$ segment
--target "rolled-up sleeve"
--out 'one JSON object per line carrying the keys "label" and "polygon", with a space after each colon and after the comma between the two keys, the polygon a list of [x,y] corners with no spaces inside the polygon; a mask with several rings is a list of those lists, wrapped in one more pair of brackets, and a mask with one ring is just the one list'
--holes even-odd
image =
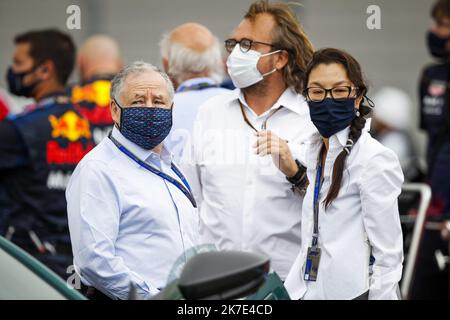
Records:
{"label": "rolled-up sleeve", "polygon": [[385,300],[398,299],[398,284],[402,275],[403,251],[403,240],[398,205],[398,197],[400,193],[404,178],[397,156],[391,150],[386,150],[381,153],[376,155],[369,160],[360,181],[361,198],[363,219],[364,224],[367,235],[372,248],[372,254],[375,258],[375,262],[373,268],[373,274],[370,282],[369,299],[381,299]]}
{"label": "rolled-up sleeve", "polygon": [[96,288],[111,297],[117,299],[128,299],[130,284],[133,284],[139,294],[144,298],[148,298],[159,291],[139,276],[128,267],[123,259],[115,254],[115,243],[118,236],[121,212],[120,191],[108,173],[107,166],[101,161],[90,160],[83,163],[73,175],[66,192],[68,211],[68,217],[70,233],[73,250],[75,267],[83,282]]}

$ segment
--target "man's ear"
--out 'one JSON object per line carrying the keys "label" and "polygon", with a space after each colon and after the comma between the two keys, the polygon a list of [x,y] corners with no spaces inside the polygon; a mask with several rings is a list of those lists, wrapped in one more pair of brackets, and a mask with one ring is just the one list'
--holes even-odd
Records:
{"label": "man's ear", "polygon": [[118,70],[122,70],[124,67],[124,61],[121,59],[120,58],[117,62],[117,66]]}
{"label": "man's ear", "polygon": [[163,68],[166,73],[168,73],[169,69],[169,63],[167,58],[163,58],[162,61]]}
{"label": "man's ear", "polygon": [[37,68],[36,73],[38,78],[42,80],[47,80],[52,78],[53,77],[57,77],[56,73],[56,69],[54,63],[50,60],[46,60]]}
{"label": "man's ear", "polygon": [[85,68],[84,59],[82,55],[81,54],[77,56],[77,63],[79,74],[82,80],[85,80]]}
{"label": "man's ear", "polygon": [[282,50],[277,56],[277,59],[275,64],[275,68],[277,68],[277,70],[281,70],[282,69],[288,64],[289,58],[289,54],[286,50]]}
{"label": "man's ear", "polygon": [[120,109],[115,102],[114,99],[111,99],[110,104],[110,109],[112,118],[115,123],[118,124],[120,123]]}

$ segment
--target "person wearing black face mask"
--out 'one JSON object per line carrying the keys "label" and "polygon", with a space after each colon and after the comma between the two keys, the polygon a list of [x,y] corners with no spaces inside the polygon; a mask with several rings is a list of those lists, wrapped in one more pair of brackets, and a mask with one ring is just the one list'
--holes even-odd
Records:
{"label": "person wearing black face mask", "polygon": [[21,72],[15,72],[12,66],[8,68],[7,76],[7,80],[10,92],[15,95],[29,98],[32,97],[36,87],[40,80],[33,80],[30,84],[25,84],[24,78],[33,75],[36,70],[37,70],[39,66],[33,66],[30,70]]}
{"label": "person wearing black face mask", "polygon": [[433,196],[429,211],[429,219],[442,221],[441,232],[427,231],[424,236],[422,244],[423,254],[419,258],[416,276],[415,285],[412,289],[412,299],[419,299],[448,298],[448,286],[449,282],[447,272],[441,272],[437,267],[433,253],[438,249],[444,252],[448,252],[448,243],[450,232],[450,112],[449,108],[450,58],[450,0],[437,0],[431,11],[433,23],[426,36],[426,41],[429,52],[436,61],[424,69],[421,76],[419,89],[420,109],[420,128],[425,131],[428,137],[428,143],[426,156],[428,165],[427,180],[431,187]]}
{"label": "person wearing black face mask", "polygon": [[7,72],[6,77],[10,92],[16,95],[34,98],[36,102],[26,108],[23,113],[9,116],[0,123],[0,234],[20,246],[61,276],[68,277],[67,269],[72,263],[72,253],[67,222],[66,204],[64,193],[67,181],[78,162],[93,146],[89,123],[75,109],[63,92],[66,83],[74,66],[75,47],[70,37],[60,31],[52,30],[32,31],[19,35],[15,39],[15,49],[13,63]]}

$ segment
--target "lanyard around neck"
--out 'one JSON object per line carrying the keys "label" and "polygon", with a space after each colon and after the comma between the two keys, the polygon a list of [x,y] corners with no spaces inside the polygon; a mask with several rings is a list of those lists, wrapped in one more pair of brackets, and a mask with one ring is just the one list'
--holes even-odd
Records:
{"label": "lanyard around neck", "polygon": [[193,195],[190,187],[187,181],[181,172],[172,161],[171,164],[171,168],[180,179],[182,180],[183,184],[175,179],[147,163],[139,158],[126,148],[115,139],[110,132],[108,136],[111,141],[116,145],[116,147],[131,159],[140,165],[147,170],[169,182],[179,189],[189,200],[196,209],[197,205]]}
{"label": "lanyard around neck", "polygon": [[203,82],[189,86],[181,86],[175,91],[178,92],[197,91],[206,89],[211,88],[216,88],[220,87],[216,84],[214,84],[206,82]]}
{"label": "lanyard around neck", "polygon": [[318,161],[316,173],[314,193],[314,203],[313,207],[314,211],[314,227],[313,232],[312,247],[316,248],[318,246],[319,230],[318,225],[319,221],[319,208],[320,204],[319,201],[320,191],[323,183],[322,170],[323,150],[324,146],[323,146],[320,151],[319,158],[318,156]]}
{"label": "lanyard around neck", "polygon": [[[252,124],[249,120],[245,112],[244,107],[241,101],[238,98],[238,100],[243,117],[246,124],[256,132],[258,132],[258,131]],[[283,108],[283,106],[281,106],[276,109],[272,110],[270,113],[265,119],[262,125],[261,126],[261,130],[266,130],[266,126],[268,119],[272,117],[276,112]]]}

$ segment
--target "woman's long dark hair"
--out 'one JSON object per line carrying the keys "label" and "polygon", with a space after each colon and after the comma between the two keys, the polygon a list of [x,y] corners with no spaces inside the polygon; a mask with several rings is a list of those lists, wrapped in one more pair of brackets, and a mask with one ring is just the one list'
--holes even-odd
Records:
{"label": "woman's long dark hair", "polygon": [[357,89],[357,97],[364,97],[360,105],[359,111],[350,126],[350,131],[346,145],[340,154],[336,158],[333,168],[331,185],[328,193],[325,199],[325,207],[327,208],[338,195],[340,190],[346,158],[350,153],[353,147],[360,137],[363,129],[373,107],[372,105],[368,106],[363,104],[366,99],[370,104],[371,102],[366,96],[368,88],[364,80],[360,65],[351,55],[344,51],[332,48],[326,48],[315,52],[306,69],[303,88],[306,88],[308,83],[310,74],[312,70],[321,64],[329,65],[335,63],[342,65],[346,71],[348,78]]}

